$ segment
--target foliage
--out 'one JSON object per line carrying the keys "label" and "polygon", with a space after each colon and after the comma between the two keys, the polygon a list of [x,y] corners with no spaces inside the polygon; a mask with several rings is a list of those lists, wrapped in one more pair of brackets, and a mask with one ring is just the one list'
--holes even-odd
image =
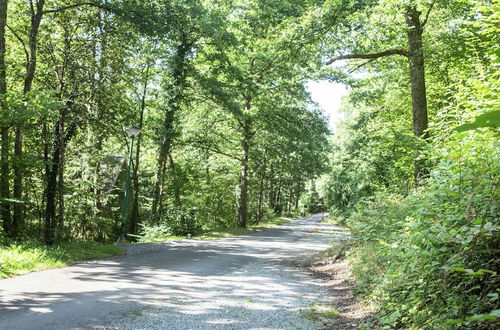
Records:
{"label": "foliage", "polygon": [[[44,4],[39,29],[31,33],[37,8],[19,0],[11,0],[7,7],[8,27],[5,31],[6,51],[1,54],[7,64],[2,70],[8,80],[0,115],[1,142],[0,165],[0,222],[7,237],[20,240],[44,241],[48,244],[76,240],[112,242],[120,235],[121,210],[127,173],[132,172],[131,205],[127,205],[126,232],[135,236],[141,222],[146,236],[167,235],[193,235],[201,229],[231,227],[236,223],[235,212],[246,204],[249,225],[268,220],[276,214],[296,213],[307,182],[324,172],[328,130],[324,115],[312,106],[304,86],[321,62],[315,31],[324,29],[323,2],[258,0],[218,1],[110,1],[83,2],[54,0],[36,3]],[[130,125],[141,126],[142,132],[133,147],[133,168],[127,169],[130,142],[121,129]],[[25,77],[30,57],[35,61],[32,86],[25,91]],[[327,15],[341,9],[343,16],[349,9],[329,1]],[[242,139],[247,141],[246,157],[242,157]],[[239,198],[243,185],[247,191],[245,202]],[[242,165],[246,168],[242,183]]]}
{"label": "foliage", "polygon": [[[492,329],[498,327],[499,218],[500,148],[498,141],[498,33],[498,1],[471,1],[458,2],[436,1],[434,10],[430,14],[424,37],[424,50],[426,54],[429,109],[429,138],[425,141],[413,138],[409,129],[409,105],[407,92],[399,87],[405,76],[399,67],[381,61],[368,67],[362,80],[354,84],[344,107],[346,118],[332,140],[331,172],[324,196],[332,208],[331,213],[340,217],[342,222],[350,227],[353,235],[353,246],[347,254],[352,263],[358,294],[378,306],[378,320],[381,328],[436,329],[458,327],[468,329]],[[415,151],[420,149],[420,156],[426,158],[427,178],[414,182],[413,173]],[[369,48],[373,45],[368,42],[352,47]],[[363,15],[374,15],[376,8]],[[377,19],[387,20],[377,12]],[[380,37],[375,26],[375,38]]]}
{"label": "foliage", "polygon": [[[443,161],[434,171],[426,184],[405,197],[380,193],[373,198],[360,203],[348,222],[359,245],[351,254],[360,292],[372,298],[382,309],[380,321],[389,328],[397,326],[433,328],[438,327],[445,320],[467,319],[474,315],[487,314],[499,306],[496,298],[499,281],[497,272],[499,260],[495,250],[499,243],[499,227],[497,215],[499,211],[497,187],[499,182],[498,147],[490,136],[489,143],[483,144],[487,136],[481,135],[455,146],[456,152],[469,157],[460,157],[454,161]],[[488,328],[493,324],[485,322],[480,324],[469,324],[473,329]]]}
{"label": "foliage", "polygon": [[172,209],[165,213],[161,221],[161,223],[167,227],[170,234],[178,236],[190,236],[194,235],[201,230],[201,224],[197,220],[195,216],[196,214],[196,209],[192,209],[188,211],[178,210]]}
{"label": "foliage", "polygon": [[309,192],[309,193],[304,196],[304,205],[305,209],[304,211],[308,213],[317,213],[325,211],[325,207],[322,199],[319,194],[316,190],[315,186],[313,186]]}
{"label": "foliage", "polygon": [[455,128],[456,131],[461,132],[478,128],[490,127],[491,128],[500,128],[500,110],[493,110],[482,114],[475,118],[474,122],[461,125]]}
{"label": "foliage", "polygon": [[137,236],[139,242],[158,242],[172,240],[182,239],[186,237],[209,240],[232,237],[238,235],[244,235],[270,228],[290,221],[293,218],[280,216],[282,217],[275,217],[258,224],[252,224],[245,228],[233,225],[229,227],[213,228],[202,230],[193,235],[176,236],[172,235],[170,227],[166,224],[152,225],[142,225],[141,235]]}

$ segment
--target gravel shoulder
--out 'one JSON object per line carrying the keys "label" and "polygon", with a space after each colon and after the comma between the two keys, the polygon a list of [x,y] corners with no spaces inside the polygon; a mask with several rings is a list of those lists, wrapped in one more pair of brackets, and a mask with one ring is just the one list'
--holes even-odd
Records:
{"label": "gravel shoulder", "polygon": [[321,279],[322,283],[327,286],[329,293],[329,300],[331,305],[337,311],[337,315],[333,318],[325,319],[322,329],[357,329],[361,327],[364,329],[372,328],[369,324],[373,321],[372,317],[373,311],[370,306],[358,300],[353,294],[355,286],[351,272],[351,267],[344,254],[348,248],[348,240],[337,244],[327,250],[310,255],[300,257],[293,260],[292,264],[306,271],[317,279]]}
{"label": "gravel shoulder", "polygon": [[[324,321],[308,317],[308,312],[312,305],[331,301],[328,285],[323,279],[313,276],[302,269],[295,267],[291,261],[304,253],[308,254],[326,249],[336,234],[345,235],[333,226],[319,223],[320,216],[316,215],[280,226],[281,228],[289,228],[291,235],[285,239],[278,237],[273,241],[272,229],[266,231],[238,237],[214,241],[213,244],[239,243],[243,240],[242,248],[253,257],[244,265],[227,274],[204,277],[203,281],[187,290],[169,296],[155,306],[134,311],[100,328],[109,329],[318,329],[325,326]],[[126,254],[137,254],[160,250],[179,243],[173,242],[156,244],[145,244],[141,246],[132,246]],[[260,250],[256,256],[251,247],[252,243],[262,246],[270,243],[270,249]]]}
{"label": "gravel shoulder", "polygon": [[317,329],[322,325],[305,317],[303,311],[319,300],[324,301],[328,300],[328,288],[324,282],[311,276],[296,268],[286,267],[278,263],[266,262],[268,263],[252,263],[245,266],[241,269],[230,274],[208,278],[196,290],[169,297],[158,306],[132,312],[127,316],[103,327],[107,329]]}

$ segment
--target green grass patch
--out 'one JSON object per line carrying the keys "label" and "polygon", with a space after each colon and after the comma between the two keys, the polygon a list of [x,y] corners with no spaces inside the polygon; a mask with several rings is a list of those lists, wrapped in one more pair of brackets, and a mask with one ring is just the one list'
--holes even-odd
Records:
{"label": "green grass patch", "polygon": [[[32,272],[55,268],[65,267],[77,261],[106,258],[115,255],[123,254],[123,248],[119,246],[111,244],[103,244],[88,242],[69,242],[51,247],[45,246],[38,243],[25,243],[6,245],[0,245],[0,279]],[[258,224],[251,225],[246,228],[239,227],[207,230],[193,237],[194,238],[210,240],[247,234],[267,229],[290,221],[293,218],[283,217],[277,217],[269,221]],[[165,232],[155,227],[150,227],[147,237],[142,237],[141,242],[161,242],[171,240],[179,240],[189,238],[185,236],[166,235]]]}
{"label": "green grass patch", "polygon": [[0,278],[5,278],[37,271],[67,266],[76,261],[104,258],[123,253],[123,249],[115,245],[86,242],[71,242],[52,247],[48,247],[40,244],[30,243],[14,244],[7,246],[0,246]]}
{"label": "green grass patch", "polygon": [[232,237],[234,236],[243,235],[260,231],[274,227],[288,222],[294,218],[286,217],[277,217],[266,222],[262,222],[258,224],[252,224],[245,228],[241,227],[234,227],[226,228],[212,229],[204,231],[198,235],[194,236],[194,238],[209,240]]}
{"label": "green grass patch", "polygon": [[316,303],[312,305],[309,309],[303,310],[301,312],[304,316],[306,318],[313,321],[324,321],[335,318],[339,315],[339,312],[333,304],[328,303],[324,302],[319,302],[321,303]]}

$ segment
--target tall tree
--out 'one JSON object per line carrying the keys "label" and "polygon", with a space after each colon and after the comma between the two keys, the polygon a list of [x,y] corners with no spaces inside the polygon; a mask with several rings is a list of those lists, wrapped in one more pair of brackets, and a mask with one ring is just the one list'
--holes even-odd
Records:
{"label": "tall tree", "polygon": [[[372,62],[380,58],[391,56],[402,56],[408,59],[410,76],[412,103],[413,131],[415,136],[424,139],[428,138],[428,121],[427,98],[425,79],[425,70],[423,36],[424,28],[433,9],[435,1],[430,2],[423,15],[423,5],[414,0],[396,4],[389,5],[386,1],[379,1],[376,5],[381,6],[390,5],[387,11],[394,10],[395,14],[403,17],[406,24],[404,30],[396,32],[397,28],[393,26],[387,33],[389,34],[389,43],[395,44],[401,37],[393,34],[406,32],[406,40],[407,46],[387,49],[370,52],[371,49],[366,49],[360,45],[364,42],[358,39],[359,43],[353,46],[354,53],[335,56],[325,63],[328,65],[340,60],[357,59],[363,59],[368,60],[357,67],[358,68]],[[375,18],[374,21],[381,17],[378,9],[372,7],[364,10],[368,11],[367,20],[362,24],[369,24],[370,19]],[[426,172],[424,166],[421,161],[416,160],[415,167],[416,165],[415,174],[417,178],[421,175]],[[363,28],[363,30],[369,34],[370,28]],[[373,45],[368,48],[377,48],[381,45]],[[364,34],[362,38],[367,38]]]}
{"label": "tall tree", "polygon": [[[280,2],[270,1],[241,1],[234,7],[221,8],[220,16],[233,18],[227,22],[220,21],[221,30],[213,37],[213,41],[200,52],[199,60],[212,65],[201,65],[198,81],[205,92],[206,101],[231,115],[234,128],[238,135],[240,152],[239,161],[240,165],[237,195],[237,207],[236,216],[238,225],[245,227],[248,222],[249,173],[250,157],[256,136],[268,128],[265,123],[269,121],[287,122],[301,126],[300,121],[293,120],[294,110],[300,109],[299,113],[305,109],[289,104],[288,99],[301,100],[303,87],[302,79],[306,78],[306,72],[314,57],[308,52],[313,48],[314,38],[303,37],[304,27],[301,20],[308,15],[309,8],[306,3],[297,4],[287,1]],[[290,24],[294,27],[290,33]]]}
{"label": "tall tree", "polygon": [[[24,76],[24,82],[23,93],[25,98],[27,98],[32,89],[33,82],[35,75],[37,63],[37,58],[38,38],[40,26],[44,12],[45,0],[39,0],[34,3],[30,1],[30,24],[28,36],[28,40],[27,61]],[[22,123],[16,123],[15,128],[14,153],[14,173],[13,196],[17,201],[14,205],[13,210],[12,227],[14,232],[18,231],[23,222],[24,210],[23,193],[24,167],[23,150],[23,130]]]}
{"label": "tall tree", "polygon": [[8,0],[0,0],[0,107],[1,111],[0,130],[1,145],[0,150],[0,217],[3,223],[3,229],[7,234],[11,234],[12,229],[10,205],[9,171],[9,147],[10,149],[9,132],[10,128],[9,123],[5,122],[8,117],[7,92],[7,79],[6,56],[6,40],[5,36],[7,23],[7,18]]}
{"label": "tall tree", "polygon": [[[133,195],[131,217],[131,234],[137,234],[139,229],[140,216],[139,211],[139,196],[140,192],[139,175],[140,160],[142,139],[143,139],[141,134],[137,138],[134,165],[132,174],[133,188]],[[140,96],[138,127],[142,129],[144,125],[144,118],[146,107],[146,103],[148,95],[148,85],[150,85],[152,60],[151,58],[146,58],[146,62],[142,71],[142,92]]]}
{"label": "tall tree", "polygon": [[190,35],[182,30],[176,43],[173,57],[169,60],[170,66],[170,72],[166,74],[163,87],[165,98],[165,109],[162,127],[160,129],[160,138],[157,162],[156,176],[153,193],[152,212],[153,221],[158,221],[163,212],[163,196],[164,180],[166,173],[168,156],[169,156],[173,141],[177,134],[176,119],[185,95],[185,88],[187,76],[190,65],[190,58],[192,50],[193,42]]}

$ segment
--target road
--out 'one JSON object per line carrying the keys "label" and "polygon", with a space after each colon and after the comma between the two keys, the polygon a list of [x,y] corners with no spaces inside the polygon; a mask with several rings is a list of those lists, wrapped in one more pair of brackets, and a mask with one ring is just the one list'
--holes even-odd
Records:
{"label": "road", "polygon": [[[161,310],[177,317],[168,322],[181,322],[184,326],[169,324],[153,326],[144,325],[145,328],[197,328],[182,321],[192,317],[199,328],[206,328],[209,323],[216,328],[219,323],[240,324],[234,328],[251,328],[252,303],[258,305],[259,310],[277,310],[280,304],[298,305],[305,307],[300,296],[305,296],[300,288],[308,279],[295,274],[299,270],[291,270],[282,261],[302,254],[311,253],[325,249],[331,240],[345,234],[332,225],[320,223],[320,215],[295,220],[275,228],[247,235],[209,241],[191,239],[160,244],[154,251],[77,264],[64,268],[37,272],[0,281],[0,329],[61,329],[118,328],[126,327],[119,320],[147,314],[152,310]],[[213,308],[217,304],[226,313],[231,315],[231,308],[239,308],[234,313],[248,316],[245,321],[235,316],[222,318],[209,311],[200,314],[200,310]],[[228,302],[235,294],[235,284],[240,292],[238,304]],[[263,279],[270,279],[268,285],[250,285],[262,283]],[[274,276],[287,283],[275,283]],[[188,312],[194,305],[197,309],[195,313]],[[284,277],[287,271],[295,277]],[[251,300],[259,297],[263,298],[255,303]],[[270,319],[275,316],[275,311],[269,314]],[[265,276],[261,274],[250,274],[257,272],[265,272]]]}

